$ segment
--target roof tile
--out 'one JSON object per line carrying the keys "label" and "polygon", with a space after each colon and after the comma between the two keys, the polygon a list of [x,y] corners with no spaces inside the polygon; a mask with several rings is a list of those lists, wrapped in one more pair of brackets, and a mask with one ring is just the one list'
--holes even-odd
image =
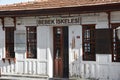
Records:
{"label": "roof tile", "polygon": [[120,3],[120,0],[35,0],[37,1],[29,2],[20,3],[9,5],[1,5],[0,7],[0,11],[15,10],[25,10],[38,9],[42,9],[55,8],[68,7],[83,6],[94,5],[107,4],[116,3]]}

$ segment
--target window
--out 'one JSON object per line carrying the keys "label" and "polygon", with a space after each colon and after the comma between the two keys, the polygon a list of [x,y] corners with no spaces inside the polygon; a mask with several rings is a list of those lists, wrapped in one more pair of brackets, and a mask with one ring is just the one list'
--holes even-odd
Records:
{"label": "window", "polygon": [[82,37],[83,41],[83,60],[86,60],[95,61],[95,25],[83,25],[83,37],[82,35],[83,39]]}
{"label": "window", "polygon": [[95,48],[96,54],[111,54],[112,50],[111,48],[112,44],[112,40],[111,33],[112,29],[107,28],[105,29],[96,29],[95,32],[96,37],[95,40],[95,45],[96,43]]}
{"label": "window", "polygon": [[37,44],[36,46],[37,42],[37,38],[36,35],[37,35],[36,31],[36,27],[30,26],[31,27],[26,27],[27,33],[27,58],[37,58]]}
{"label": "window", "polygon": [[112,43],[113,41],[112,48],[112,61],[115,62],[120,62],[120,24],[112,24]]}
{"label": "window", "polygon": [[5,41],[6,45],[5,46],[6,54],[6,58],[15,58],[14,45],[14,27],[6,27],[5,30]]}

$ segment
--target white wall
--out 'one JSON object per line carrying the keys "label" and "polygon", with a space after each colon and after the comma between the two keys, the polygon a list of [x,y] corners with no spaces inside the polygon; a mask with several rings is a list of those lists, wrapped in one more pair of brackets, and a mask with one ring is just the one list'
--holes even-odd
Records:
{"label": "white wall", "polygon": [[[10,65],[6,59],[5,63],[3,63],[2,58],[6,57],[5,56],[5,31],[2,30],[2,24],[0,27],[0,34],[2,35],[0,39],[0,62],[1,62],[0,66],[2,69],[2,74],[13,74],[36,75],[43,75],[51,77],[53,77],[53,27],[51,26],[39,26],[38,27],[36,23],[36,18],[34,17],[22,17],[17,18],[17,27],[15,33],[15,50],[16,62],[15,64],[12,60]],[[80,25],[69,25],[69,71],[70,77],[74,77],[91,78],[95,78],[101,80],[118,80],[120,79],[119,74],[120,76],[120,67],[119,69],[120,63],[118,62],[119,63],[113,62],[111,61],[112,57],[111,54],[96,54],[96,61],[83,61],[82,58],[82,26]],[[26,56],[26,30],[25,26],[33,26],[37,26],[37,50],[37,59],[27,59]],[[96,24],[96,29],[103,28],[108,28],[108,17],[107,13],[96,13],[99,15],[95,15],[89,16],[91,15],[86,16],[82,15],[81,20],[81,24]],[[120,12],[112,12],[111,15],[111,23],[120,23]],[[5,24],[8,28],[9,27],[13,25],[12,21],[14,20],[7,18],[5,20]],[[76,47],[72,48],[72,39],[75,38],[75,46]]]}
{"label": "white wall", "polygon": [[[81,55],[82,41],[82,33],[81,35],[82,31],[82,27],[79,25],[72,25],[74,26],[69,26],[69,70],[70,76],[75,75],[80,75],[79,70],[80,72],[80,64],[78,63],[80,63],[82,59],[80,58],[82,58]],[[75,46],[76,47],[72,48],[72,39],[74,39],[75,37]],[[78,35],[80,38],[77,38]]]}
{"label": "white wall", "polygon": [[47,50],[48,58],[48,67],[47,65],[48,69],[48,74],[51,79],[53,76],[53,27],[48,26],[48,35],[49,35],[47,40],[48,42]]}
{"label": "white wall", "polygon": [[[48,66],[52,67],[51,62],[52,64],[52,57],[49,57],[50,54],[51,56],[52,50],[51,51],[50,47],[52,48],[50,44],[52,42],[49,42],[49,38],[50,38],[49,36],[51,32],[51,30],[46,26],[38,26],[37,29],[37,59],[27,59],[26,56],[26,47],[27,49],[26,42],[26,27],[24,26],[37,26],[35,17],[25,18],[27,17],[23,17],[21,18],[17,18],[17,24],[15,32],[14,31],[15,36],[14,41],[15,39],[15,52],[16,60],[15,64],[13,60],[11,60],[11,64],[9,64],[8,60],[5,60],[5,64],[2,60],[2,58],[5,58],[5,49],[4,51],[5,45],[5,31],[2,30],[2,26],[1,24],[0,30],[0,34],[2,34],[1,38],[0,39],[0,53],[1,51],[0,58],[0,62],[1,62],[0,66],[2,69],[2,74],[15,75],[15,74],[22,75],[20,74],[29,75],[34,75],[49,76],[53,76],[51,75],[52,73],[51,68],[48,72]],[[12,24],[13,20],[8,18],[5,18],[5,25],[8,27],[13,26]],[[51,61],[48,65],[48,61],[51,60]]]}
{"label": "white wall", "polygon": [[39,26],[37,30],[38,30],[38,32],[37,37],[38,35],[37,39],[38,38],[37,42],[38,46],[38,52],[37,57],[38,55],[38,60],[42,61],[40,62],[42,63],[38,63],[41,65],[38,65],[39,67],[40,72],[38,73],[42,74],[40,73],[47,74],[48,66],[47,68],[48,64],[48,58],[47,54],[48,56],[47,52],[48,40],[47,42],[48,38],[48,30],[47,26]]}
{"label": "white wall", "polygon": [[[100,80],[120,80],[120,76],[119,78],[120,72],[120,67],[119,69],[120,63],[118,62],[112,62],[112,54],[96,54],[96,61],[83,61],[81,56],[82,54],[82,45],[79,44],[82,44],[82,38],[81,36],[80,41],[75,41],[77,42],[75,43],[80,45],[78,49],[76,51],[78,50],[80,55],[78,59],[76,60],[73,59],[73,55],[74,56],[72,51],[76,49],[76,48],[72,50],[70,47],[69,53],[70,51],[69,55],[70,53],[69,57],[70,59],[69,58],[70,64],[70,76],[78,77],[87,78],[94,78]],[[103,28],[108,28],[108,20],[107,16],[109,16],[105,13],[99,13],[99,15],[95,16],[82,16],[82,24],[96,24],[96,29]],[[75,36],[77,32],[81,32],[77,34],[82,35],[82,32],[80,26],[79,27],[77,26],[70,26],[69,29],[69,35],[70,39],[69,37],[70,43],[73,35],[72,32],[73,31],[75,31],[75,35],[74,33]],[[111,23],[120,23],[120,12],[112,12],[111,15]],[[80,57],[80,61],[79,59]],[[72,66],[71,64],[72,62]]]}
{"label": "white wall", "polygon": [[0,33],[1,31],[0,35],[1,33],[0,44],[0,59],[3,59],[1,58],[5,56],[4,53],[5,41],[4,43],[5,40],[4,35],[5,37],[5,32],[3,30],[2,26],[0,26]]}

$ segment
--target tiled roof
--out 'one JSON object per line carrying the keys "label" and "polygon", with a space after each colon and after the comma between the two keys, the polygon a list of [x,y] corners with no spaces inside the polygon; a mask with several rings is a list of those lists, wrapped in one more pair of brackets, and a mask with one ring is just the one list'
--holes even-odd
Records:
{"label": "tiled roof", "polygon": [[35,0],[37,1],[30,2],[20,3],[9,5],[1,5],[0,7],[0,11],[4,11],[17,10],[26,10],[41,9],[45,9],[56,8],[69,7],[84,6],[99,5],[105,4],[120,3],[120,0]]}

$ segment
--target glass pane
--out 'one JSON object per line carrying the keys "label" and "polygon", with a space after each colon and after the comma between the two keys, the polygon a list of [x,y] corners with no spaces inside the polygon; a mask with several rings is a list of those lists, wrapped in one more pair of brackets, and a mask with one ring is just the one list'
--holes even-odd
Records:
{"label": "glass pane", "polygon": [[92,26],[90,25],[85,26],[87,25],[83,26],[83,33],[84,31],[83,36],[83,45],[84,51],[83,55],[84,53],[83,58],[85,60],[91,60],[91,61],[95,60],[95,46],[94,48],[95,41],[95,37],[94,33],[95,35],[95,30],[94,32],[95,28],[92,24]]}
{"label": "glass pane", "polygon": [[60,49],[61,48],[57,48],[56,51],[56,58],[57,60],[60,56],[60,52],[61,54]]}
{"label": "glass pane", "polygon": [[36,35],[36,27],[27,27],[27,53],[28,51],[27,55],[28,53],[28,58],[37,58],[37,44],[36,46],[37,42],[36,44],[37,40]]}
{"label": "glass pane", "polygon": [[116,30],[116,36],[118,39],[119,41],[120,39],[120,28],[119,26]]}
{"label": "glass pane", "polygon": [[84,37],[85,38],[90,38],[90,30],[85,30]]}
{"label": "glass pane", "polygon": [[36,54],[37,50],[36,49],[36,45],[30,44],[29,43],[28,50],[29,55],[30,53],[29,57],[36,58]]}
{"label": "glass pane", "polygon": [[6,57],[9,58],[14,58],[15,57],[14,48],[14,28],[12,27],[7,27],[5,28],[6,38]]}
{"label": "glass pane", "polygon": [[59,28],[57,28],[57,34],[61,34],[61,29]]}

